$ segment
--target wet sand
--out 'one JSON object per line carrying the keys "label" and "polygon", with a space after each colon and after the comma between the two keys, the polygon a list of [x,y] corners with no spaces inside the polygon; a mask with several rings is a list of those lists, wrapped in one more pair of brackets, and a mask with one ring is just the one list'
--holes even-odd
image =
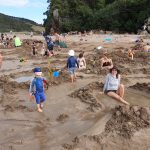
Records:
{"label": "wet sand", "polygon": [[[23,45],[22,47],[10,49],[0,49],[4,57],[4,59],[0,74],[0,122],[0,131],[2,136],[0,138],[0,149],[9,150],[24,150],[28,149],[37,150],[62,150],[66,149],[71,150],[120,150],[120,147],[125,150],[148,150],[150,146],[150,85],[150,53],[137,52],[133,61],[128,58],[125,49],[135,46],[134,40],[138,35],[112,35],[112,42],[106,43],[102,41],[107,35],[95,35],[83,37],[82,42],[77,34],[73,36],[67,36],[66,38],[69,48],[56,51],[56,55],[51,60],[51,68],[62,68],[58,78],[49,79],[46,67],[47,67],[48,59],[40,56],[34,57],[30,56],[30,47],[27,45]],[[97,51],[95,48],[100,45],[107,49],[114,63],[118,65],[122,73],[122,82],[124,83],[126,91],[125,95],[125,99],[131,104],[130,108],[123,107],[122,104],[106,96],[99,93],[102,89],[104,79],[106,72],[100,70],[100,62],[99,60],[102,55],[101,51]],[[36,66],[40,66],[42,68],[44,76],[48,78],[50,86],[46,93],[47,99],[45,104],[43,113],[38,113],[36,110],[36,106],[35,102],[29,100],[28,91],[30,81],[33,77],[32,69]],[[78,73],[77,81],[71,85],[68,74],[64,68],[67,57],[67,53],[69,49],[74,49],[76,52],[76,57],[82,51],[84,51],[87,64],[87,69]],[[43,36],[38,36],[31,38],[34,39],[44,41]],[[24,63],[18,61],[23,57],[28,58],[28,61]],[[29,39],[29,37],[21,35],[21,39]],[[146,43],[148,39],[144,39]]]}

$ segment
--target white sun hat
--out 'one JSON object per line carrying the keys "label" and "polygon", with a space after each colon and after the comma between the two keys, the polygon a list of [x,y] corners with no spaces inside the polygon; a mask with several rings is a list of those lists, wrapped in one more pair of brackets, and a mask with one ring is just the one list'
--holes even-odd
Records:
{"label": "white sun hat", "polygon": [[70,56],[74,56],[75,54],[74,50],[69,50],[68,55]]}

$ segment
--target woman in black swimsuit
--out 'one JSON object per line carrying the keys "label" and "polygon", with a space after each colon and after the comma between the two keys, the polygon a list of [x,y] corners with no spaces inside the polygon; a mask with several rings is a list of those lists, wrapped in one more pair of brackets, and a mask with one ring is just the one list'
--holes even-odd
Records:
{"label": "woman in black swimsuit", "polygon": [[107,57],[107,53],[106,51],[103,55],[103,57],[101,59],[101,69],[111,69],[113,66],[112,59],[111,59]]}

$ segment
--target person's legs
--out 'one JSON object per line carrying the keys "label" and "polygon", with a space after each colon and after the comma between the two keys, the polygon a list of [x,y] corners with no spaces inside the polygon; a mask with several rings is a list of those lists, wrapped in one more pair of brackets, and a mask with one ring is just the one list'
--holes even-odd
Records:
{"label": "person's legs", "polygon": [[37,93],[35,93],[35,97],[37,105],[37,110],[38,112],[42,112],[42,110],[40,106],[40,95]]}
{"label": "person's legs", "polygon": [[74,75],[72,74],[70,75],[71,79],[71,83],[75,82],[74,81]]}
{"label": "person's legs", "polygon": [[39,104],[37,104],[37,111],[39,112],[43,112],[41,108],[41,105]]}
{"label": "person's legs", "polygon": [[73,68],[73,79],[75,82],[76,78],[76,68]]}
{"label": "person's legs", "polygon": [[70,77],[71,79],[71,83],[75,82],[74,81],[74,72],[73,68],[69,68]]}
{"label": "person's legs", "polygon": [[107,95],[123,103],[127,105],[129,105],[129,103],[127,102],[117,94],[114,92],[108,92]]}
{"label": "person's legs", "polygon": [[124,85],[122,84],[120,84],[118,89],[116,93],[122,98],[124,97]]}
{"label": "person's legs", "polygon": [[41,110],[43,107],[43,103],[46,99],[45,93],[43,92],[41,93],[40,94],[40,106]]}

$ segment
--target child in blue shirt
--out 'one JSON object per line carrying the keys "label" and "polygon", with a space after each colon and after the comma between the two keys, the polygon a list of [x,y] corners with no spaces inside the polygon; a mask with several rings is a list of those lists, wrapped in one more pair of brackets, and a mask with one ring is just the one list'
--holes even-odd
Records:
{"label": "child in blue shirt", "polygon": [[30,98],[34,95],[36,102],[37,106],[37,110],[38,112],[42,112],[43,104],[43,103],[46,99],[44,88],[44,83],[48,84],[47,83],[46,80],[41,76],[42,74],[41,68],[37,68],[39,67],[35,68],[34,67],[34,72],[35,76],[30,85],[29,94],[30,94]]}
{"label": "child in blue shirt", "polygon": [[72,84],[73,83],[76,77],[76,74],[75,73],[78,66],[79,69],[79,65],[77,61],[76,57],[74,57],[75,53],[74,50],[70,50],[68,54],[69,54],[70,57],[68,58],[67,63],[67,67],[69,70],[70,75],[71,79]]}

